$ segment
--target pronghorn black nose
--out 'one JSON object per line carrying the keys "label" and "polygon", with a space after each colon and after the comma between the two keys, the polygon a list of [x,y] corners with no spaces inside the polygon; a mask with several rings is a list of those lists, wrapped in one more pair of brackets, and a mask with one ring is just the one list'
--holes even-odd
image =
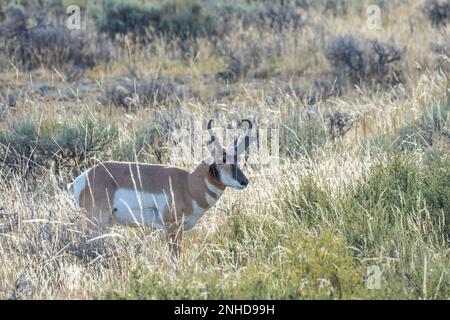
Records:
{"label": "pronghorn black nose", "polygon": [[240,184],[245,187],[246,186],[247,186],[249,182],[248,179],[243,180],[239,181]]}

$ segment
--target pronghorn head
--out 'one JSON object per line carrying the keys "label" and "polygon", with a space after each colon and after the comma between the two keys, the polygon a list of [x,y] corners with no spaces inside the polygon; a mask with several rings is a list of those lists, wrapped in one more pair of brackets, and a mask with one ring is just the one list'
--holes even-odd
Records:
{"label": "pronghorn head", "polygon": [[233,145],[227,148],[224,148],[219,141],[218,137],[215,134],[211,128],[213,120],[209,120],[208,125],[208,130],[210,137],[208,144],[208,147],[210,155],[209,159],[210,163],[210,172],[212,176],[224,185],[241,190],[247,186],[249,181],[238,165],[238,160],[240,155],[247,151],[251,143],[256,140],[256,136],[252,133],[252,122],[247,119],[243,119],[240,124],[241,125],[245,122],[249,125],[244,135],[239,141],[235,138]]}

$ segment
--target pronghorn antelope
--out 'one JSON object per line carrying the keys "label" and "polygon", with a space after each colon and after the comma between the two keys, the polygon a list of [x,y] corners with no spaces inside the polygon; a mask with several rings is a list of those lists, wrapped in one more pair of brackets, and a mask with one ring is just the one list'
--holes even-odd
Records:
{"label": "pronghorn antelope", "polygon": [[126,162],[103,162],[89,169],[76,178],[68,187],[79,207],[85,210],[89,230],[102,230],[111,222],[127,225],[144,225],[159,229],[165,230],[172,253],[179,255],[183,230],[188,230],[194,227],[203,214],[217,202],[227,186],[241,190],[248,186],[248,180],[237,164],[238,156],[247,150],[251,142],[257,139],[252,132],[252,122],[246,119],[240,123],[245,122],[249,125],[244,137],[238,142],[236,138],[232,147],[223,148],[211,127],[213,120],[208,121],[208,130],[210,137],[208,144],[209,156],[205,159],[191,172],[177,167],[162,165],[154,165]]}

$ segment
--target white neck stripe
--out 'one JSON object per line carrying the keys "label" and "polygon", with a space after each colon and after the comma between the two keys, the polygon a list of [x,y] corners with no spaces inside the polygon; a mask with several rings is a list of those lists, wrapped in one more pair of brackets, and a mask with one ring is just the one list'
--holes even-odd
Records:
{"label": "white neck stripe", "polygon": [[211,196],[207,193],[205,195],[205,199],[208,205],[208,208],[212,207],[217,201],[218,199]]}
{"label": "white neck stripe", "polygon": [[223,190],[216,187],[210,183],[209,184],[208,178],[205,178],[205,183],[208,190],[212,192],[218,196],[222,194],[223,192]]}

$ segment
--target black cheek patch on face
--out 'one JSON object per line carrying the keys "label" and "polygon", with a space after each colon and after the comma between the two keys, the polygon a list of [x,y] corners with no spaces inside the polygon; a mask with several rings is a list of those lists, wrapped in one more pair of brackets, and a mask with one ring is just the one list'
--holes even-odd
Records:
{"label": "black cheek patch on face", "polygon": [[248,184],[248,180],[244,173],[242,171],[237,165],[232,165],[231,169],[232,171],[232,175],[233,179],[237,181],[241,184],[245,186]]}
{"label": "black cheek patch on face", "polygon": [[231,167],[232,174],[232,178],[239,181],[240,172],[238,171],[240,171],[237,165],[236,164],[232,164]]}

